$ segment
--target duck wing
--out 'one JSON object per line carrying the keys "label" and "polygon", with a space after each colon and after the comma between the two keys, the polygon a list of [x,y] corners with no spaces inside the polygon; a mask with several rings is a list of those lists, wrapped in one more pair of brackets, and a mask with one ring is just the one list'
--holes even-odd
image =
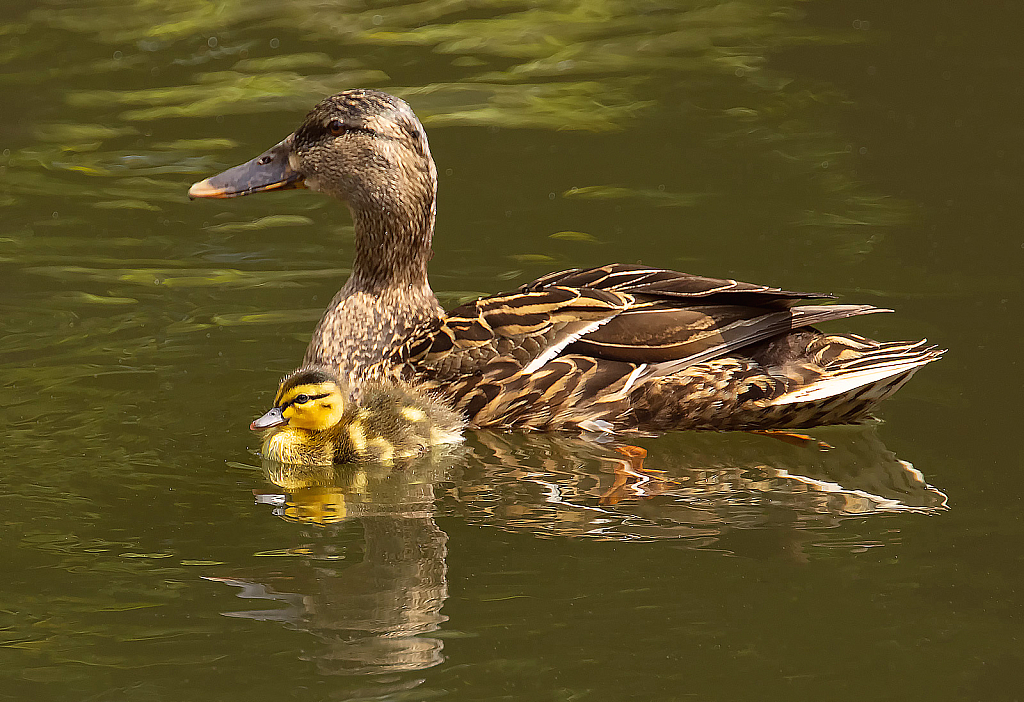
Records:
{"label": "duck wing", "polygon": [[885,310],[866,305],[793,305],[798,301],[822,296],[643,267],[615,265],[553,273],[508,294],[481,299],[457,308],[412,336],[390,359],[406,376],[442,393],[478,425],[554,426],[584,423],[589,417],[603,418],[622,411],[627,396],[640,381],[676,373],[692,365],[723,357],[743,348],[808,325]]}
{"label": "duck wing", "polygon": [[684,360],[692,356],[706,360],[793,328],[881,310],[870,306],[817,306],[793,309],[799,301],[833,297],[825,294],[797,292],[732,280],[716,279],[669,270],[635,265],[612,264],[590,269],[573,269],[549,274],[519,288],[519,294],[529,295],[557,288],[599,290],[630,298],[616,314],[563,347],[558,352],[635,363],[658,363]]}
{"label": "duck wing", "polygon": [[881,310],[867,305],[793,306],[800,300],[824,297],[815,293],[803,293],[652,268],[615,264],[591,269],[576,269],[552,273],[519,288],[516,292],[481,299],[459,307],[414,333],[392,356],[390,362],[412,364],[417,374],[439,379],[479,373],[483,367],[499,358],[530,374],[557,357],[569,354],[637,364],[708,360],[794,328]]}

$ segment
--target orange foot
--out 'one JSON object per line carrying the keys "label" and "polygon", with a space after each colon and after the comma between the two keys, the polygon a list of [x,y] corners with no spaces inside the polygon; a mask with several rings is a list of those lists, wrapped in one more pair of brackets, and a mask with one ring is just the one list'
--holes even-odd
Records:
{"label": "orange foot", "polygon": [[660,487],[665,484],[664,471],[645,469],[643,464],[647,454],[646,449],[631,445],[620,445],[612,448],[626,457],[622,460],[614,460],[615,466],[613,470],[614,478],[612,486],[600,496],[599,503],[603,505],[614,505],[627,496],[627,491],[636,497],[649,497],[660,492]]}

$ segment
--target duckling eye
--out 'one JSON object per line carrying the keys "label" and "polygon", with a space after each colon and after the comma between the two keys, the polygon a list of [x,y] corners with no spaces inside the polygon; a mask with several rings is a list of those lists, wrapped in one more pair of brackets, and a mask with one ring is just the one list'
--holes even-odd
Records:
{"label": "duckling eye", "polygon": [[328,130],[335,136],[340,136],[349,132],[350,130],[349,126],[339,119],[334,119],[328,123]]}
{"label": "duckling eye", "polygon": [[294,399],[295,404],[303,404],[307,403],[310,399],[309,395],[303,394],[299,394],[301,395],[296,396],[295,401]]}

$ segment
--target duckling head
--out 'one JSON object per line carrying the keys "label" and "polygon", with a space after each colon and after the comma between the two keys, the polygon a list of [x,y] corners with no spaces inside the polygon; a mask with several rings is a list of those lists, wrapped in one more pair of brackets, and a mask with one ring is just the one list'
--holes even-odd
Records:
{"label": "duckling head", "polygon": [[347,395],[334,375],[320,369],[307,369],[296,370],[282,380],[272,409],[251,423],[251,430],[260,430],[284,426],[311,431],[324,431],[337,425],[343,417],[347,402]]}

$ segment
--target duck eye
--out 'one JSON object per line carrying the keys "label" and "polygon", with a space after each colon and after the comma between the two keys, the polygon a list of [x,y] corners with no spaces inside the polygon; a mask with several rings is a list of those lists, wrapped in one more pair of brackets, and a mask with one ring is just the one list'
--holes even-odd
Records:
{"label": "duck eye", "polygon": [[310,399],[309,395],[303,394],[299,394],[301,395],[296,396],[295,401],[294,399],[295,404],[303,404],[307,403]]}
{"label": "duck eye", "polygon": [[336,136],[340,136],[345,134],[349,131],[349,127],[341,119],[334,119],[329,122],[327,126],[332,135]]}

